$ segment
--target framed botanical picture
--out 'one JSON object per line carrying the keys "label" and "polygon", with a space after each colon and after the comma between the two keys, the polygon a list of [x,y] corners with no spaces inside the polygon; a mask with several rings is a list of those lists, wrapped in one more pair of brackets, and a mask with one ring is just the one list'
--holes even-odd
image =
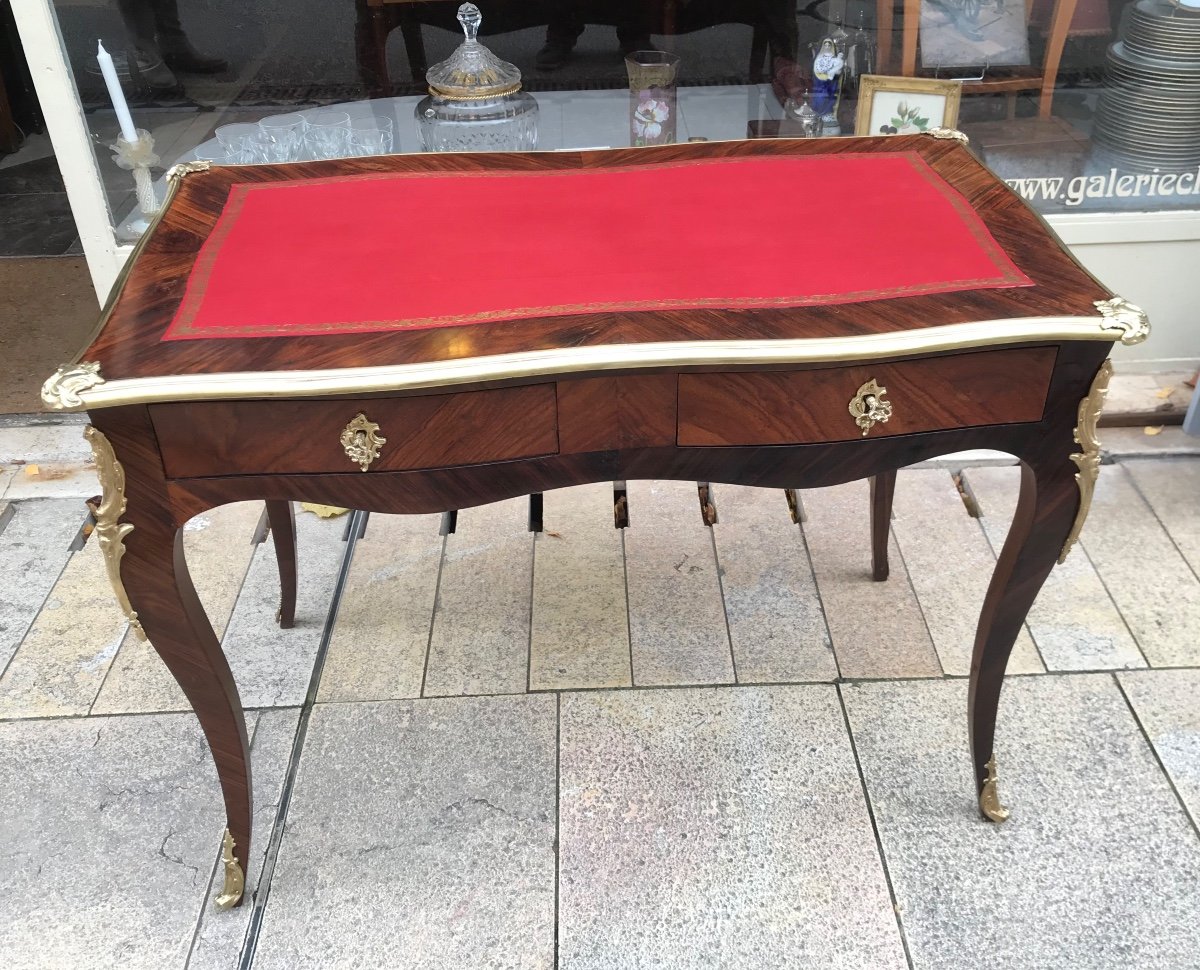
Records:
{"label": "framed botanical picture", "polygon": [[912,134],[940,127],[953,128],[957,122],[961,93],[961,81],[870,75],[860,77],[855,131],[856,135],[879,135]]}

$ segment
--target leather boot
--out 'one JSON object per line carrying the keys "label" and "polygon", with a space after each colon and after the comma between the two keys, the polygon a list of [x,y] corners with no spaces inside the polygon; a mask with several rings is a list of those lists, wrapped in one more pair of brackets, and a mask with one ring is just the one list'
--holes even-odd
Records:
{"label": "leather boot", "polygon": [[134,57],[130,73],[140,79],[145,88],[154,96],[177,96],[183,93],[182,85],[156,52],[139,49],[132,51]]}
{"label": "leather boot", "polygon": [[574,47],[574,41],[569,41],[562,38],[548,39],[545,44],[537,53],[535,59],[535,66],[540,71],[551,71],[559,69],[569,61],[572,55]]}
{"label": "leather boot", "polygon": [[164,40],[159,42],[163,52],[163,59],[170,68],[183,73],[204,74],[215,74],[225,72],[229,66],[228,62],[221,58],[202,54],[194,49],[185,37],[178,41],[169,43]]}
{"label": "leather boot", "polygon": [[221,73],[229,68],[228,62],[221,58],[202,54],[192,46],[183,29],[179,16],[177,0],[148,0],[152,4],[158,47],[168,67],[184,73],[205,74]]}

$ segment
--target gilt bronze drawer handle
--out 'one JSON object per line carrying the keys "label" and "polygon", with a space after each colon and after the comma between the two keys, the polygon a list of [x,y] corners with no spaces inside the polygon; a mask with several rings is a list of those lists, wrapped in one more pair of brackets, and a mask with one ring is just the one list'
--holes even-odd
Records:
{"label": "gilt bronze drawer handle", "polygon": [[359,465],[361,471],[366,472],[374,460],[379,456],[382,445],[388,440],[378,434],[380,426],[368,419],[361,411],[341,432],[340,441],[347,456],[351,461]]}
{"label": "gilt bronze drawer handle", "polygon": [[862,431],[863,436],[867,435],[876,422],[886,423],[892,415],[893,409],[892,403],[884,399],[887,389],[879,386],[873,378],[861,386],[850,402],[848,409],[856,424]]}

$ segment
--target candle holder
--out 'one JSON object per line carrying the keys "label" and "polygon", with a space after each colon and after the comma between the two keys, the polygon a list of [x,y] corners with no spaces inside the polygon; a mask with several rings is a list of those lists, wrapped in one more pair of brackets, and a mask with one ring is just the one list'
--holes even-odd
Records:
{"label": "candle holder", "polygon": [[128,221],[127,226],[131,235],[140,236],[148,228],[151,220],[160,207],[154,188],[150,169],[161,161],[155,152],[153,136],[146,130],[136,129],[137,139],[131,143],[119,134],[115,144],[110,146],[115,162],[120,168],[132,172],[135,184],[139,216]]}

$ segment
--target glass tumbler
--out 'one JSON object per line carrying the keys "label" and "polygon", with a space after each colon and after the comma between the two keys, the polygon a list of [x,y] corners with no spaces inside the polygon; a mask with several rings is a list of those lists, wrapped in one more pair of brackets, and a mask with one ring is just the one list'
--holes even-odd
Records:
{"label": "glass tumbler", "polygon": [[677,98],[676,77],[680,61],[678,56],[669,52],[645,50],[632,52],[625,59],[630,89],[629,111],[631,146],[638,147],[675,143],[676,138]]}
{"label": "glass tumbler", "polygon": [[231,156],[235,155],[240,156],[242,163],[247,164],[261,163],[267,161],[264,138],[258,125],[250,123],[233,123],[216,127],[215,137]]}
{"label": "glass tumbler", "polygon": [[393,152],[393,123],[390,118],[370,118],[352,120],[350,126],[350,154],[364,156],[387,154]]}
{"label": "glass tumbler", "polygon": [[219,144],[208,143],[197,148],[192,153],[192,159],[199,161],[206,161],[216,165],[241,164],[241,153],[231,153]]}
{"label": "glass tumbler", "polygon": [[298,159],[304,133],[305,119],[301,114],[293,112],[267,117],[258,122],[258,126],[262,135],[264,152],[267,162],[283,162],[294,161]]}
{"label": "glass tumbler", "polygon": [[349,116],[345,111],[331,110],[318,110],[305,115],[306,126],[304,141],[309,157],[315,160],[346,157],[350,152],[351,133]]}

